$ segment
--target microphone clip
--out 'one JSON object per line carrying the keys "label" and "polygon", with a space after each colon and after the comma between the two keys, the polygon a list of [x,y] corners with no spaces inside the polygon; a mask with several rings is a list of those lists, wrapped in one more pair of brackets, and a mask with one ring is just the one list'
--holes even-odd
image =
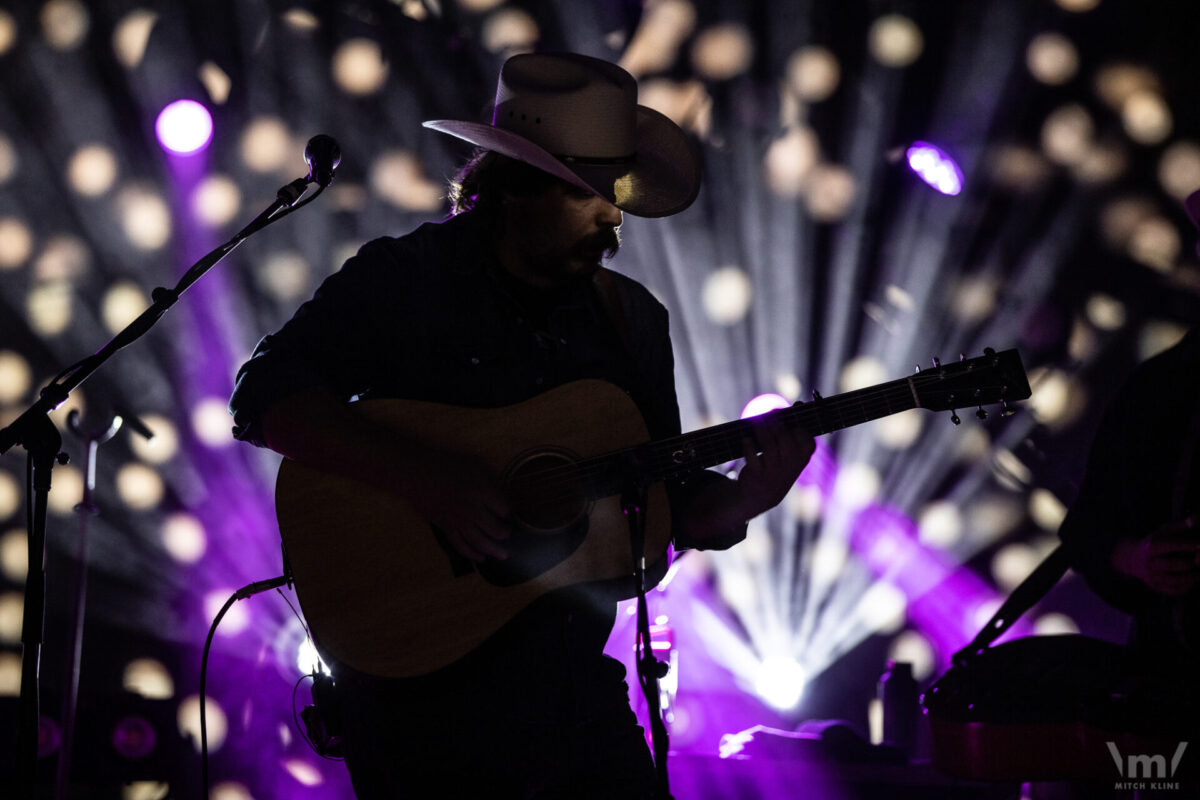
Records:
{"label": "microphone clip", "polygon": [[305,192],[308,186],[312,181],[307,177],[303,177],[295,180],[279,189],[277,193],[277,199],[281,202],[285,203],[288,207],[294,206]]}

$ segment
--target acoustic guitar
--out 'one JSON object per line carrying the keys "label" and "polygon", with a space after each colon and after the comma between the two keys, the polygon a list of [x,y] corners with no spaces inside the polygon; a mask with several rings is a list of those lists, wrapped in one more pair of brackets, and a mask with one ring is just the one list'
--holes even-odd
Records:
{"label": "acoustic guitar", "polygon": [[[277,517],[302,608],[318,645],[330,656],[359,671],[384,677],[406,677],[428,673],[466,656],[536,598],[558,589],[599,580],[622,584],[623,596],[633,596],[633,558],[627,521],[621,510],[620,494],[631,480],[646,488],[644,553],[648,564],[661,561],[670,540],[671,521],[663,482],[740,458],[755,420],[739,420],[653,442],[632,399],[618,387],[601,380],[582,380],[563,385],[519,404],[495,409],[464,408],[410,400],[367,400],[355,405],[363,415],[426,446],[470,455],[500,476],[514,510],[514,533],[506,544],[510,557],[477,565],[457,554],[439,531],[401,499],[365,484],[286,459],[280,467],[276,489]],[[883,384],[791,406],[775,413],[782,422],[820,435],[910,409],[949,410],[979,407],[1025,399],[1031,392],[1017,350],[988,351],[984,356],[943,365]]]}

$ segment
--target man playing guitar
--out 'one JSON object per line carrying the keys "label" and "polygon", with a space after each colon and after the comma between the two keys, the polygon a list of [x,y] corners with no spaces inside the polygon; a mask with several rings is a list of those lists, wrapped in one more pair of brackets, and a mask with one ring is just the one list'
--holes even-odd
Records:
{"label": "man playing guitar", "polygon": [[[304,609],[335,674],[345,757],[358,797],[651,797],[654,771],[644,737],[630,709],[622,665],[602,654],[622,591],[632,561],[623,523],[608,521],[616,501],[573,491],[583,477],[599,479],[600,463],[578,457],[628,447],[629,473],[637,473],[640,441],[669,439],[680,433],[666,310],[642,285],[599,266],[618,249],[622,212],[657,218],[685,210],[699,190],[699,160],[685,134],[665,117],[636,103],[636,83],[624,70],[595,58],[565,54],[515,56],[503,64],[491,123],[441,121],[426,124],[479,147],[452,187],[453,216],[402,237],[372,240],[327,281],[281,330],[264,338],[240,372],[231,405],[238,438],[279,452],[302,481],[280,479],[280,505],[298,495],[312,502],[300,522],[316,522],[317,533],[294,546],[280,517]],[[673,473],[658,466],[649,496],[647,554],[670,538],[677,547],[728,547],[744,538],[746,521],[779,503],[814,452],[813,438],[805,429],[767,420],[740,447],[746,461],[736,480],[713,472]],[[387,550],[399,567],[379,574],[376,611],[322,621],[301,576],[301,560],[317,593],[326,570],[337,595],[382,563]],[[419,647],[389,635],[394,627],[437,627],[436,606],[476,602],[462,620],[486,620],[478,633],[439,629]],[[471,586],[464,595],[428,593],[400,601],[388,584],[417,585],[428,573],[440,587]],[[618,541],[606,570],[585,566],[599,533]],[[343,498],[360,491],[373,509],[354,516]],[[545,545],[565,529],[569,546]],[[377,524],[373,540],[356,535]],[[522,563],[524,549],[542,553]]]}

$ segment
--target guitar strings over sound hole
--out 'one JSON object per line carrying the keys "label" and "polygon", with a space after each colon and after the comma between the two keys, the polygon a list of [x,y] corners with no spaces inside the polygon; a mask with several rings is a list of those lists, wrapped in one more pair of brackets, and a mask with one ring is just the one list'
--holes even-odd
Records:
{"label": "guitar strings over sound hole", "polygon": [[565,451],[539,451],[521,457],[509,470],[506,484],[517,523],[534,532],[554,533],[570,526],[587,513],[587,499],[574,455]]}

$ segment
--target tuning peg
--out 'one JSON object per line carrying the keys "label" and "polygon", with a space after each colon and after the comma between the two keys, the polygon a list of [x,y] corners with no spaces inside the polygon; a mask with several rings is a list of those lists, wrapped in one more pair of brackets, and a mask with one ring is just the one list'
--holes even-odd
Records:
{"label": "tuning peg", "polygon": [[936,356],[932,358],[932,363],[934,368],[939,368],[941,365],[940,359]]}
{"label": "tuning peg", "polygon": [[921,368],[919,364],[915,364],[915,373],[919,374],[921,372]]}
{"label": "tuning peg", "polygon": [[988,419],[988,413],[981,405],[976,412],[976,417],[981,420]]}
{"label": "tuning peg", "polygon": [[1006,400],[1002,400],[1002,416],[1006,417],[1011,416],[1016,413],[1017,409],[1008,405]]}
{"label": "tuning peg", "polygon": [[956,410],[952,410],[951,421],[956,426],[961,424],[961,419],[957,414]]}
{"label": "tuning peg", "polygon": [[993,348],[989,347],[984,347],[984,355],[990,357],[995,356],[996,352]]}
{"label": "tuning peg", "polygon": [[823,399],[822,395],[815,389],[812,392],[812,396],[814,403]]}
{"label": "tuning peg", "polygon": [[965,354],[964,354],[960,352],[959,359],[960,363],[965,361],[966,359]]}

